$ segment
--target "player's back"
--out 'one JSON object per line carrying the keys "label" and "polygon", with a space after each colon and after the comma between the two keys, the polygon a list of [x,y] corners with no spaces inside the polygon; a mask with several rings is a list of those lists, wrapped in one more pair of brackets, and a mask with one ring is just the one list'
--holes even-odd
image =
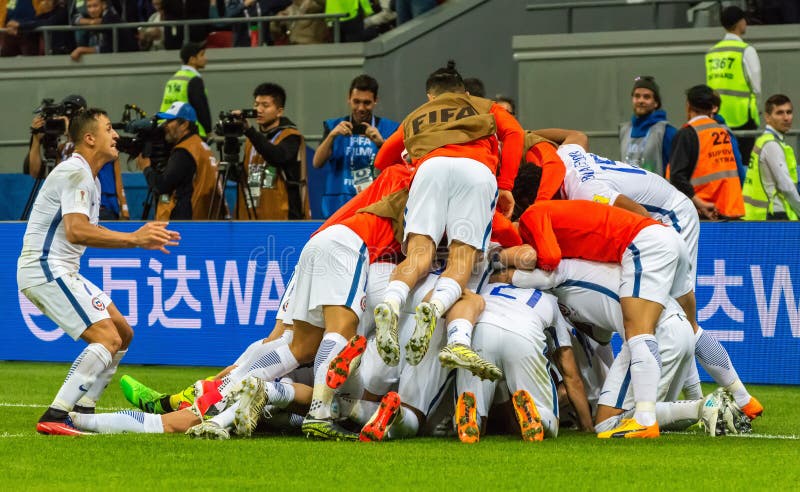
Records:
{"label": "player's back", "polygon": [[489,283],[480,292],[485,302],[485,308],[478,320],[479,323],[488,323],[523,336],[529,337],[544,333],[545,329],[555,324],[558,308],[555,297],[536,289],[519,288],[505,283]]}

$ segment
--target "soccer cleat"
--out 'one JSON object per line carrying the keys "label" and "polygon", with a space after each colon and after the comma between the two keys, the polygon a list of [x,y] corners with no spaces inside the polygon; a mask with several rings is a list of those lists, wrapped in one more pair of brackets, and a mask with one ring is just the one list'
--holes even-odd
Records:
{"label": "soccer cleat", "polygon": [[459,397],[456,405],[455,414],[455,418],[458,438],[461,442],[470,444],[478,442],[480,437],[480,431],[477,420],[476,400],[474,394],[470,392],[464,392]]}
{"label": "soccer cleat", "polygon": [[615,438],[658,438],[660,435],[659,427],[657,422],[649,426],[640,425],[635,419],[631,418],[629,419],[622,419],[620,426],[614,429],[597,434],[597,437],[602,439]]}
{"label": "soccer cleat", "polygon": [[752,432],[751,420],[736,404],[733,398],[726,392],[722,393],[723,404],[720,417],[724,424],[725,433],[730,434],[748,434]]}
{"label": "soccer cleat", "polygon": [[76,404],[73,408],[72,412],[83,414],[95,414],[96,407],[78,405]]}
{"label": "soccer cleat", "polygon": [[359,434],[348,430],[335,423],[332,419],[316,419],[308,415],[302,423],[301,432],[308,438],[312,438],[322,440],[349,441],[357,441],[359,438]]}
{"label": "soccer cleat", "polygon": [[741,411],[752,421],[758,417],[763,413],[764,408],[756,398],[751,396],[750,400],[745,406],[741,407]]}
{"label": "soccer cleat", "polygon": [[159,392],[141,383],[129,375],[123,375],[120,380],[120,386],[127,401],[144,412],[158,414],[166,413],[160,404],[160,400],[168,395]]}
{"label": "soccer cleat", "polygon": [[74,436],[87,435],[92,433],[84,432],[76,428],[69,416],[68,412],[50,407],[49,407],[39,420],[36,427],[36,431],[41,434],[48,435],[57,435]]}
{"label": "soccer cleat", "polygon": [[339,388],[347,379],[352,371],[357,367],[360,362],[360,356],[365,351],[367,342],[365,337],[360,335],[355,335],[348,343],[344,349],[330,362],[326,377],[326,382],[329,387],[333,389]]}
{"label": "soccer cleat", "polygon": [[398,315],[388,303],[380,303],[375,307],[374,312],[375,323],[376,327],[375,334],[376,345],[380,356],[387,365],[393,367],[398,366],[400,350],[398,339]]}
{"label": "soccer cleat", "polygon": [[411,337],[405,347],[405,359],[411,365],[418,365],[427,352],[429,347],[430,340],[436,327],[437,322],[439,315],[434,305],[428,302],[422,302],[416,307],[415,322],[415,328]]}
{"label": "soccer cleat", "polygon": [[720,388],[711,393],[704,398],[700,408],[700,425],[706,434],[712,437],[723,435],[725,434],[724,420],[721,418],[722,414],[724,390]]}
{"label": "soccer cleat", "polygon": [[524,441],[542,441],[544,438],[544,430],[538,410],[530,394],[524,390],[519,390],[512,395],[512,402],[517,420],[520,426],[521,434]]}
{"label": "soccer cleat", "polygon": [[222,382],[221,380],[200,380],[195,383],[195,393],[196,397],[191,409],[198,417],[202,418],[206,416],[210,408],[223,400],[222,396],[218,389]]}
{"label": "soccer cleat", "polygon": [[240,404],[235,411],[235,415],[233,425],[235,434],[242,436],[250,436],[257,425],[262,411],[267,402],[267,398],[266,387],[262,379],[251,376],[242,381],[241,386],[232,392],[229,399],[229,404],[237,400]]}
{"label": "soccer cleat", "polygon": [[230,438],[230,435],[228,431],[215,422],[211,421],[206,421],[189,428],[186,432],[186,434],[193,438],[215,440],[226,440]]}
{"label": "soccer cleat", "polygon": [[482,358],[468,346],[463,344],[448,344],[440,350],[438,357],[443,367],[448,368],[458,368],[465,369],[469,371],[479,378],[494,381],[501,379],[503,375],[502,371],[494,364]]}
{"label": "soccer cleat", "polygon": [[369,420],[363,427],[359,436],[359,440],[364,442],[379,441],[383,440],[389,428],[397,415],[401,403],[399,395],[395,392],[389,392],[383,397],[377,410]]}

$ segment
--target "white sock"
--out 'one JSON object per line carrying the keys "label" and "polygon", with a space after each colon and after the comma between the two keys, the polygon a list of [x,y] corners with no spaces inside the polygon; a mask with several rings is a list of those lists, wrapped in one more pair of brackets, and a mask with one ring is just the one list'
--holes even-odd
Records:
{"label": "white sock", "polygon": [[266,382],[267,403],[279,409],[284,409],[295,400],[295,389],[292,383],[279,381],[279,382]]}
{"label": "white sock", "polygon": [[111,362],[108,367],[98,375],[94,383],[78,403],[82,406],[91,407],[95,407],[97,402],[105,389],[117,371],[120,362],[127,353],[127,349],[117,351],[113,356]]}
{"label": "white sock", "polygon": [[250,361],[254,352],[255,352],[263,346],[268,345],[274,342],[263,343],[265,342],[262,338],[251,343],[240,355],[234,362],[233,365],[237,367],[237,368],[248,364]]}
{"label": "white sock", "polygon": [[707,334],[700,328],[695,334],[696,341],[695,350],[695,354],[697,359],[705,370],[709,373],[716,383],[731,391],[737,404],[741,407],[749,402],[751,397],[739,378],[727,351],[718,340]]}
{"label": "white sock", "polygon": [[627,341],[631,355],[630,370],[633,393],[636,404],[634,418],[639,424],[648,426],[656,423],[655,406],[661,367],[658,344],[654,335],[645,334],[632,337]]}
{"label": "white sock", "polygon": [[704,395],[703,395],[698,371],[696,362],[692,362],[690,366],[689,373],[685,381],[683,390],[686,400],[695,400],[702,399]]}
{"label": "white sock", "polygon": [[461,345],[471,346],[471,340],[474,327],[470,321],[466,319],[460,318],[461,319],[456,319],[450,322],[447,327],[447,345],[456,344],[463,344]]}
{"label": "white sock", "polygon": [[408,438],[417,436],[419,428],[419,421],[417,415],[411,410],[405,406],[401,406],[396,417],[387,434],[388,439]]}
{"label": "white sock", "polygon": [[88,345],[74,361],[66,377],[53,402],[50,406],[65,411],[71,411],[74,406],[95,382],[99,374],[103,372],[112,362],[112,357],[110,353],[102,344],[93,343]]}
{"label": "white sock", "polygon": [[439,316],[442,316],[458,301],[462,294],[462,289],[458,282],[451,278],[447,277],[441,277],[436,281],[430,301],[437,308]]}
{"label": "white sock", "polygon": [[398,314],[400,309],[407,299],[410,291],[410,286],[403,281],[395,280],[389,281],[389,283],[384,293],[383,301],[391,306],[395,313]]}
{"label": "white sock", "polygon": [[379,407],[379,402],[364,400],[358,400],[353,406],[349,415],[350,419],[362,426],[365,425]]}
{"label": "white sock", "polygon": [[70,413],[70,417],[75,425],[78,429],[106,434],[115,433],[163,433],[164,431],[161,416],[132,410],[127,410],[115,413],[91,414]]}
{"label": "white sock", "polygon": [[698,421],[703,400],[685,400],[673,402],[657,402],[655,408],[656,415],[659,426],[662,430],[684,430]]}
{"label": "white sock", "polygon": [[326,419],[331,418],[331,405],[335,391],[329,387],[326,382],[326,376],[330,362],[336,357],[347,344],[347,340],[341,335],[337,333],[330,332],[325,334],[321,342],[314,361],[314,384],[309,414],[312,418],[321,419]]}
{"label": "white sock", "polygon": [[[285,375],[297,368],[299,364],[284,339],[275,340],[275,344],[265,350],[254,355],[250,364],[235,369],[229,375],[222,379],[222,383],[219,388],[220,393],[225,396],[236,386],[234,385],[249,376],[254,376],[267,381],[272,381]],[[264,346],[271,345],[272,342],[261,345]]]}
{"label": "white sock", "polygon": [[222,428],[226,429],[232,426],[235,418],[235,411],[239,408],[240,402],[236,401],[231,405],[230,405],[221,412],[209,420],[217,424]]}

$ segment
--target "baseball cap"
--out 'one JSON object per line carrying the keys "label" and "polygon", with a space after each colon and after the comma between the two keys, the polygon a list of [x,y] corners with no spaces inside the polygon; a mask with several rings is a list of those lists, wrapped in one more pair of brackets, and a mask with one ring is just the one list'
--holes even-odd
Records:
{"label": "baseball cap", "polygon": [[195,109],[188,103],[182,102],[175,102],[164,112],[160,112],[156,114],[157,118],[166,120],[181,119],[192,122],[197,122],[197,117]]}
{"label": "baseball cap", "polygon": [[188,63],[189,59],[194,56],[195,56],[201,51],[206,49],[206,42],[188,42],[182,47],[180,51],[180,55],[181,59],[184,64]]}
{"label": "baseball cap", "polygon": [[654,98],[660,107],[661,105],[660,90],[653,76],[644,75],[642,76],[638,76],[634,79],[634,83],[632,93],[635,89],[640,88],[644,88],[650,90],[654,93]]}
{"label": "baseball cap", "polygon": [[729,6],[722,10],[720,14],[720,20],[721,24],[725,29],[729,29],[732,27],[742,19],[746,19],[746,14],[740,7],[736,6]]}
{"label": "baseball cap", "polygon": [[686,90],[687,100],[692,107],[702,110],[711,111],[717,101],[717,97],[712,89],[706,85],[698,85]]}
{"label": "baseball cap", "polygon": [[69,105],[80,108],[85,109],[87,108],[87,103],[84,97],[74,94],[73,95],[69,95],[64,98],[61,102],[62,105]]}

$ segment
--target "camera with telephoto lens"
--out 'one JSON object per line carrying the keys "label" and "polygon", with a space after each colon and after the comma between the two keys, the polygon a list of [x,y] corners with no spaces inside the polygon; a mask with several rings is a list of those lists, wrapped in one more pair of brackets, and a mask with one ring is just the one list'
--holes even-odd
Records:
{"label": "camera with telephoto lens", "polygon": [[219,116],[220,120],[216,125],[215,132],[219,135],[226,137],[239,137],[243,135],[245,130],[244,125],[244,120],[247,118],[257,118],[257,113],[255,109],[241,109],[239,114],[234,114],[233,110],[226,112],[222,111]]}
{"label": "camera with telephoto lens", "polygon": [[57,137],[67,133],[67,123],[62,117],[70,118],[80,110],[80,107],[72,104],[56,104],[52,98],[44,98],[34,113],[40,115],[44,120],[44,124],[42,128],[34,130],[34,133],[43,133],[46,135]]}
{"label": "camera with telephoto lens", "polygon": [[[147,118],[145,113],[135,105],[127,104],[120,122],[112,124],[113,128],[126,134],[120,135],[116,143],[117,149],[133,157],[140,155],[150,159],[153,170],[160,171],[165,167],[170,151],[170,147],[166,140],[163,126],[158,124],[158,120],[155,116]],[[138,116],[134,119],[134,113]]]}

